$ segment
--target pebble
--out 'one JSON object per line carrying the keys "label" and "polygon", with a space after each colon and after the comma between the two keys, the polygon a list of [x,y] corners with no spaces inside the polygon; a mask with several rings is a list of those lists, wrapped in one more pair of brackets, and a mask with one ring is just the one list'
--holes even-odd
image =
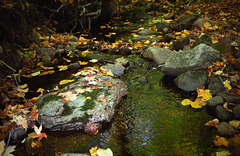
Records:
{"label": "pebble", "polygon": [[221,122],[218,126],[217,130],[220,135],[225,137],[229,137],[233,136],[233,135],[238,133],[238,131],[232,127],[229,123],[225,122]]}

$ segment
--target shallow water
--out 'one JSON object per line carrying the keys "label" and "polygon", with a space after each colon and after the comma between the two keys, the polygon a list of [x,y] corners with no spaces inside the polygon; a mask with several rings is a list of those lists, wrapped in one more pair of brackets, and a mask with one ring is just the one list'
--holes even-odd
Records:
{"label": "shallow water", "polygon": [[[182,106],[180,103],[184,96],[184,94],[173,89],[171,89],[172,80],[170,80],[161,73],[159,68],[152,68],[151,62],[141,59],[138,55],[133,55],[128,58],[132,60],[130,64],[129,71],[121,78],[125,81],[129,88],[128,95],[123,100],[119,106],[113,119],[112,123],[107,124],[97,135],[88,135],[81,132],[47,132],[48,138],[41,141],[43,145],[38,149],[32,149],[29,143],[18,145],[17,155],[52,155],[64,153],[89,153],[89,149],[92,147],[97,146],[101,148],[110,148],[113,152],[115,156],[129,155],[136,156],[175,156],[187,156],[214,155],[214,150],[212,142],[216,130],[203,125],[213,118],[207,114],[205,109],[196,110],[191,108]],[[146,81],[138,81],[143,75],[146,79]]]}

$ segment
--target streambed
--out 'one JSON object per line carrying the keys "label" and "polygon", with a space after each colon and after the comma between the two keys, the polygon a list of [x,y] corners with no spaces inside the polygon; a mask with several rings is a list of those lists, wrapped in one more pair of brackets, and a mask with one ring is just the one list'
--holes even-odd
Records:
{"label": "streambed", "polygon": [[167,155],[173,156],[174,155],[194,156],[203,155],[215,155],[214,148],[212,142],[216,132],[214,128],[204,126],[205,123],[213,118],[206,113],[204,108],[196,110],[189,107],[185,107],[180,104],[184,97],[188,93],[183,93],[175,89],[171,79],[162,74],[159,68],[154,66],[150,61],[142,59],[139,55],[130,55],[126,57],[130,60],[130,64],[127,73],[120,78],[125,82],[129,89],[128,94],[120,104],[111,123],[107,123],[104,127],[98,134],[94,135],[85,134],[81,131],[65,132],[51,132],[45,131],[48,136],[47,140],[42,139],[42,146],[37,149],[32,147],[28,142],[18,146],[17,151],[18,155],[53,155],[65,153],[89,153],[89,149],[95,146],[102,148],[109,148],[113,151],[114,156],[131,155],[135,156],[144,155],[150,156]]}

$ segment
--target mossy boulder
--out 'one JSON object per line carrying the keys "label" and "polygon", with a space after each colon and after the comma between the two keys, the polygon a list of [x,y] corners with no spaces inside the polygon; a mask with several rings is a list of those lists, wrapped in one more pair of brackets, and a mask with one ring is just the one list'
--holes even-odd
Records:
{"label": "mossy boulder", "polygon": [[110,122],[114,114],[115,108],[120,101],[123,96],[127,94],[127,88],[123,81],[119,79],[114,78],[107,76],[95,75],[91,77],[78,77],[76,82],[58,91],[52,92],[45,95],[38,99],[37,103],[39,110],[39,120],[43,125],[46,128],[54,131],[59,130],[65,131],[69,130],[73,130],[84,129],[87,123],[92,123],[98,127],[101,127],[103,122]]}

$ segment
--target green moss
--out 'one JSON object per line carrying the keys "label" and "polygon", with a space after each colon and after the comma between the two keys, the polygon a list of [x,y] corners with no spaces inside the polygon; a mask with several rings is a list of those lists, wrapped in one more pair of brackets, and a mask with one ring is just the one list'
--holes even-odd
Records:
{"label": "green moss", "polygon": [[72,118],[71,122],[74,122],[72,123],[80,121],[83,122],[87,122],[90,116],[91,115],[89,115],[85,112],[83,116],[79,117],[76,117]]}
{"label": "green moss", "polygon": [[91,109],[93,109],[95,105],[95,104],[94,100],[90,99],[86,99],[85,103],[83,104],[85,105],[83,105],[81,110],[84,111]]}
{"label": "green moss", "polygon": [[57,100],[61,98],[60,97],[56,95],[50,95],[46,97],[42,100],[42,102],[38,104],[38,108],[42,108],[45,104],[51,101]]}
{"label": "green moss", "polygon": [[66,116],[72,114],[73,111],[72,110],[76,108],[74,107],[70,107],[67,105],[62,106],[65,108],[62,114],[62,116]]}
{"label": "green moss", "polygon": [[97,90],[93,90],[92,92],[87,92],[83,93],[83,96],[88,97],[92,97],[90,98],[95,99],[99,96],[100,92],[103,92],[103,90],[99,89],[95,89]]}

